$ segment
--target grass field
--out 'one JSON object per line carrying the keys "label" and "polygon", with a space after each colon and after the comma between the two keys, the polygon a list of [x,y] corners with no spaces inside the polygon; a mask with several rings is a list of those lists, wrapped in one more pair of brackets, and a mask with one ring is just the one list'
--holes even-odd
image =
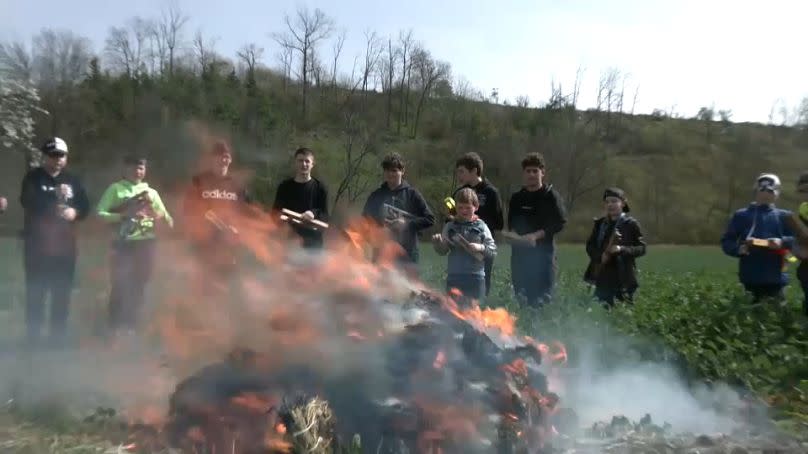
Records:
{"label": "grass field", "polygon": [[[509,284],[509,246],[500,249],[494,268],[494,287],[488,304],[505,307],[517,316],[519,326],[525,333],[546,341],[560,340],[568,346],[571,364],[575,364],[580,349],[591,349],[606,367],[629,360],[671,363],[699,382],[724,382],[750,390],[773,406],[784,425],[794,431],[808,433],[808,322],[799,312],[802,293],[794,277],[787,291],[788,304],[782,307],[752,305],[736,280],[736,260],[724,255],[718,247],[650,245],[647,255],[638,260],[640,285],[635,306],[607,313],[591,302],[591,291],[581,280],[587,261],[583,245],[560,245],[558,249],[558,272],[555,303],[540,312],[520,307],[513,299]],[[105,243],[96,238],[82,241],[77,287],[74,296],[71,317],[72,328],[86,335],[102,330],[106,314],[108,269]],[[24,290],[19,241],[0,239],[0,278],[2,293],[0,300],[0,343],[7,345],[23,335],[23,303]],[[436,255],[428,243],[421,244],[421,274],[424,281],[440,289],[445,279],[445,258]],[[161,263],[151,291],[159,293],[164,287],[172,285],[170,257],[161,256]],[[621,342],[605,341],[612,338],[619,333]]]}
{"label": "grass field", "polygon": [[[723,255],[718,247],[700,247],[660,245],[649,247],[649,253],[639,261],[641,285],[640,296],[650,290],[647,282],[642,281],[645,273],[677,275],[687,273],[698,275],[708,274],[724,280],[734,279],[735,261]],[[94,239],[88,239],[81,242],[76,287],[73,300],[71,322],[76,328],[87,329],[87,322],[96,319],[94,315],[103,312],[107,289],[107,243]],[[0,251],[3,251],[0,266],[0,340],[5,341],[22,335],[24,280],[22,269],[22,246],[20,240],[0,237]],[[582,245],[563,244],[558,248],[559,291],[563,292],[572,286],[577,286],[588,260]],[[421,248],[421,271],[424,281],[440,289],[445,278],[446,258],[437,255],[429,243],[422,243]],[[510,278],[510,248],[506,245],[499,250],[494,269],[494,289],[492,303],[501,303],[510,296],[509,284]],[[155,279],[154,288],[159,288],[162,283],[159,277]],[[163,260],[159,267],[170,268],[170,264]]]}

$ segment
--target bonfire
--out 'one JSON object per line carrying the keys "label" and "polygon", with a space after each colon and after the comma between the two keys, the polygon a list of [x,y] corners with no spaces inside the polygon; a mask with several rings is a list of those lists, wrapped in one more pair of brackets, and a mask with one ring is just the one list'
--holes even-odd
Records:
{"label": "bonfire", "polygon": [[[502,308],[482,308],[457,294],[443,295],[400,273],[394,264],[400,248],[378,227],[359,220],[334,236],[327,251],[314,257],[289,244],[285,225],[257,210],[240,221],[230,240],[256,265],[247,267],[234,284],[240,291],[223,290],[206,295],[176,286],[176,292],[152,307],[146,337],[160,340],[159,367],[178,379],[160,410],[135,402],[124,410],[131,423],[130,451],[152,451],[169,447],[191,453],[331,453],[346,452],[409,453],[548,453],[555,433],[552,420],[561,403],[541,369],[565,363],[567,354],[560,343],[545,344],[517,334],[514,317]],[[171,254],[176,270],[193,274],[198,264],[178,246]]]}

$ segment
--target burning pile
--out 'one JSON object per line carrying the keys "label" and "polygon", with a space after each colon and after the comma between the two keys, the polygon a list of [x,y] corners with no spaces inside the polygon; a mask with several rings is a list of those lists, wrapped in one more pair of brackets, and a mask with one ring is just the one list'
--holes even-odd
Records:
{"label": "burning pile", "polygon": [[[239,277],[241,298],[226,295],[187,302],[175,297],[176,305],[162,304],[153,313],[152,333],[164,343],[163,362],[180,379],[170,397],[167,418],[144,425],[152,430],[139,432],[136,446],[152,449],[158,444],[196,453],[349,452],[406,453],[544,452],[553,432],[553,416],[560,402],[540,370],[567,359],[562,345],[548,346],[515,334],[515,319],[503,309],[458,306],[454,298],[437,294],[404,278],[394,267],[383,236],[364,223],[346,230],[346,240],[320,257],[300,256],[281,242],[266,242],[267,234],[242,234],[238,240],[264,265]],[[378,252],[373,262],[365,258],[368,246]]]}
{"label": "burning pile", "polygon": [[[559,398],[549,391],[546,377],[537,370],[542,358],[541,347],[527,338],[523,344],[497,345],[478,323],[481,319],[462,319],[453,314],[468,315],[448,299],[420,291],[397,309],[414,317],[392,335],[383,334],[371,342],[363,337],[352,337],[369,360],[366,369],[324,372],[318,365],[303,362],[278,368],[272,351],[236,350],[222,362],[205,367],[180,383],[171,397],[169,419],[164,431],[170,444],[190,452],[304,452],[334,452],[357,443],[353,435],[358,435],[363,446],[382,452],[540,452],[552,429],[552,416]],[[341,362],[337,356],[330,361]]]}

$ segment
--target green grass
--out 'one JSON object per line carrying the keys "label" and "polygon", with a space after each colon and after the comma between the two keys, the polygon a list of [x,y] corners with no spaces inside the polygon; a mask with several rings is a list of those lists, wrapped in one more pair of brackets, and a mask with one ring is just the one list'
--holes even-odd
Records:
{"label": "green grass", "polygon": [[[684,375],[699,381],[720,381],[748,389],[775,406],[777,417],[794,430],[808,430],[808,323],[799,313],[802,295],[791,265],[792,282],[787,291],[786,306],[752,305],[737,281],[735,260],[723,255],[718,247],[698,247],[650,245],[647,255],[638,260],[640,287],[634,306],[607,312],[591,300],[591,290],[581,280],[587,261],[583,245],[560,245],[558,249],[558,272],[555,303],[540,311],[523,308],[514,301],[510,287],[509,246],[502,247],[495,262],[492,293],[488,304],[505,307],[517,316],[520,330],[544,341],[560,340],[568,346],[571,364],[576,363],[579,348],[594,349],[605,367],[616,366],[625,361],[663,361],[678,364]],[[86,239],[82,243],[77,287],[74,295],[71,318],[73,328],[86,334],[101,330],[106,316],[107,274],[106,243]],[[0,261],[0,277],[3,283],[0,304],[0,342],[9,342],[23,335],[23,284],[19,242],[4,238],[0,243],[4,253]],[[446,257],[437,256],[427,242],[421,245],[421,277],[439,290],[444,286]],[[153,285],[154,291],[171,284],[170,279],[157,277]]]}

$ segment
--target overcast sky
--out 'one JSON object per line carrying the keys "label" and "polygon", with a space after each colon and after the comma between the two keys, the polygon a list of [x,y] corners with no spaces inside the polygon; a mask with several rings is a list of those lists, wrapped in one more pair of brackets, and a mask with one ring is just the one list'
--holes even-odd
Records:
{"label": "overcast sky", "polygon": [[[514,102],[518,95],[527,95],[533,106],[547,100],[553,79],[571,90],[578,66],[584,69],[580,104],[586,108],[595,103],[599,74],[611,66],[626,74],[627,110],[639,85],[636,112],[674,109],[679,115],[693,116],[701,105],[733,110],[733,121],[767,121],[774,103],[781,99],[792,109],[808,94],[808,36],[804,32],[808,9],[807,0],[730,1],[726,0],[533,0],[412,0],[391,2],[380,0],[311,0],[305,3],[310,8],[321,8],[349,33],[342,59],[346,70],[364,49],[364,30],[374,30],[384,37],[409,28],[436,58],[450,62],[454,77],[462,76],[487,95],[496,87],[501,98]],[[41,28],[68,29],[90,38],[99,51],[110,26],[123,25],[131,16],[158,16],[165,0],[0,0],[0,40],[27,40]],[[231,58],[242,44],[254,42],[265,48],[264,63],[275,67],[277,47],[268,33],[283,30],[283,15],[304,2],[289,0],[178,0],[181,7],[190,17],[186,38],[200,28],[206,35],[218,37],[217,51]],[[330,53],[330,44],[322,49]]]}

